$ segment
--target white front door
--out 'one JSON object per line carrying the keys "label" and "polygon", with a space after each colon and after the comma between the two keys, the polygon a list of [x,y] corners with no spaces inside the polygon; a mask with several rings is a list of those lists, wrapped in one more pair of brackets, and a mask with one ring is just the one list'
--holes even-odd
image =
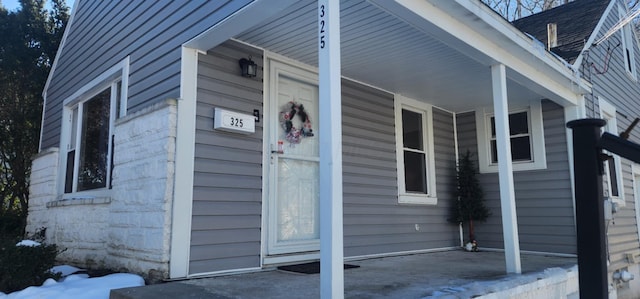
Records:
{"label": "white front door", "polygon": [[319,250],[319,145],[317,128],[318,112],[318,95],[317,76],[313,73],[284,64],[272,61],[270,65],[270,107],[269,142],[271,143],[269,181],[268,214],[269,223],[268,248],[268,255],[299,253]]}

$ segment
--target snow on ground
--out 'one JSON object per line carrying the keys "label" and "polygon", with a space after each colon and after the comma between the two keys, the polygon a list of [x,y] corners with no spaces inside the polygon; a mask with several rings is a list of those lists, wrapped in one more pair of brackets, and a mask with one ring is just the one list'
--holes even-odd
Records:
{"label": "snow on ground", "polygon": [[119,273],[89,279],[87,274],[74,274],[66,277],[58,283],[52,279],[45,281],[42,286],[36,287],[29,287],[23,290],[14,292],[7,295],[0,292],[0,299],[27,299],[44,298],[71,299],[109,299],[109,294],[111,289],[115,289],[128,287],[143,286],[144,282],[143,278],[135,274]]}
{"label": "snow on ground", "polygon": [[15,245],[18,246],[23,246],[32,247],[38,246],[42,245],[38,242],[30,240],[22,240]]}
{"label": "snow on ground", "polygon": [[448,286],[444,287],[439,290],[434,292],[429,296],[424,298],[441,298],[445,299],[452,298],[473,298],[488,294],[517,288],[519,286],[525,285],[533,282],[548,278],[566,275],[567,272],[577,272],[578,270],[577,265],[569,269],[555,268],[548,268],[541,272],[537,273],[510,276],[497,280],[472,282],[468,284],[460,286]]}
{"label": "snow on ground", "polygon": [[[61,274],[63,278],[59,282],[53,279],[49,279],[44,282],[42,286],[34,286],[8,294],[0,293],[0,299],[42,299],[46,298],[67,299],[108,299],[110,290],[129,287],[143,286],[145,283],[143,278],[135,274],[119,273],[108,275],[101,277],[89,278],[88,274],[73,274],[84,270],[68,265],[61,265],[51,268],[52,272]],[[40,246],[41,244],[37,242],[29,240],[23,240],[16,244],[16,246]]]}

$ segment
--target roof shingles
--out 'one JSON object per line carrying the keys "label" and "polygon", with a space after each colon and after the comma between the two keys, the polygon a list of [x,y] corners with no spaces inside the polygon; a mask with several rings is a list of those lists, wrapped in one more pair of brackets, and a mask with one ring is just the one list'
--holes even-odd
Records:
{"label": "roof shingles", "polygon": [[566,4],[526,17],[513,21],[512,24],[520,30],[532,36],[543,43],[547,46],[547,23],[557,23],[557,46],[550,50],[572,64],[576,60],[610,2],[610,0],[577,0]]}

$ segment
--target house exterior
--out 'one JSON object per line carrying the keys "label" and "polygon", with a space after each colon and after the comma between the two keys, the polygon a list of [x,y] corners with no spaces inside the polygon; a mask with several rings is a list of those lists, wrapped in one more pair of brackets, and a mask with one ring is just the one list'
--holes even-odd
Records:
{"label": "house exterior", "polygon": [[[45,227],[47,240],[67,249],[60,258],[84,266],[124,269],[155,278],[186,278],[256,270],[320,258],[320,230],[331,226],[320,209],[327,187],[341,191],[327,198],[338,205],[340,229],[333,231],[339,243],[331,245],[348,259],[459,249],[464,241],[460,227],[447,221],[455,196],[455,166],[458,155],[468,150],[477,154],[485,196],[493,214],[485,224],[476,225],[481,248],[506,251],[507,272],[520,273],[520,251],[575,256],[576,248],[570,131],[564,125],[568,120],[598,115],[602,106],[611,118],[618,115],[593,98],[602,98],[619,112],[637,109],[635,102],[619,100],[615,84],[622,82],[631,95],[637,86],[620,70],[618,52],[611,53],[609,74],[588,77],[584,63],[602,63],[598,48],[579,55],[572,67],[478,1],[357,0],[340,2],[340,38],[326,46],[339,49],[339,72],[323,72],[324,27],[338,22],[325,23],[323,5],[311,0],[293,1],[242,0],[218,1],[111,2],[78,0],[43,94],[45,98],[39,155],[33,161],[28,230]],[[612,268],[637,271],[637,265],[624,258],[639,254],[633,165],[616,158],[618,208],[609,232]],[[342,177],[339,188],[321,179],[328,148],[322,139],[337,134],[340,163],[332,166]],[[323,111],[323,75],[339,81],[341,103],[339,117]],[[596,1],[605,7],[592,36],[601,35],[618,16],[610,13],[618,2]],[[240,60],[257,64],[256,77],[241,76]],[[618,117],[617,128],[625,128],[631,120]],[[635,58],[640,51],[635,42],[628,44]],[[326,125],[337,119],[339,129]],[[639,141],[640,135],[634,132],[630,140]]]}
{"label": "house exterior", "polygon": [[[639,57],[637,38],[631,24],[627,24],[616,31],[611,31],[619,21],[628,15],[626,3],[621,1],[580,0],[513,22],[515,26],[539,40],[547,46],[552,39],[557,41],[550,50],[571,64],[592,87],[591,93],[585,95],[583,104],[579,113],[580,117],[599,118],[608,120],[604,130],[616,135],[626,131],[632,123],[640,114],[640,87],[637,70]],[[612,205],[612,215],[606,218],[608,269],[610,282],[620,298],[636,298],[640,296],[640,282],[635,279],[628,283],[613,279],[612,275],[617,272],[627,271],[639,277],[640,273],[636,258],[640,250],[638,222],[640,218],[638,213],[639,187],[638,165],[626,159],[613,155],[613,159],[605,162],[604,188],[606,205]],[[640,144],[640,133],[636,128],[629,132],[628,140]],[[556,38],[548,38],[547,26],[550,22],[556,25]]]}

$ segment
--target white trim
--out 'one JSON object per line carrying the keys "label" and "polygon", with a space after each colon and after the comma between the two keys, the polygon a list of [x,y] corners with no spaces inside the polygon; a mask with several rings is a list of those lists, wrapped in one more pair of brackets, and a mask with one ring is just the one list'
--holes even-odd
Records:
{"label": "white trim", "polygon": [[120,106],[120,111],[117,111],[118,115],[117,118],[121,118],[127,115],[128,107],[128,88],[129,84],[130,62],[130,56],[126,56],[124,61],[123,72],[121,79],[121,83]]}
{"label": "white trim", "polygon": [[[396,147],[397,177],[398,195],[398,203],[405,204],[416,204],[437,205],[436,179],[433,128],[433,119],[432,106],[424,102],[422,102],[399,95],[394,95],[394,108]],[[422,115],[422,123],[423,139],[426,164],[427,194],[421,194],[409,193],[405,192],[404,159],[403,135],[402,120],[402,112],[403,108]]]}
{"label": "white trim", "polygon": [[635,163],[633,164],[632,165],[632,178],[633,186],[634,204],[635,208],[636,226],[637,231],[639,240],[640,242],[640,188],[638,188],[638,184],[640,183],[640,180],[636,180],[636,177],[640,177],[640,165]]}
{"label": "white trim", "polygon": [[273,16],[294,4],[298,0],[281,0],[277,1],[267,0],[255,0],[240,9],[192,39],[186,42],[183,46],[204,51],[211,49],[229,39],[259,24],[263,21]]}
{"label": "white trim", "polygon": [[264,94],[269,97],[264,100],[265,113],[263,133],[265,137],[263,147],[265,147],[265,151],[263,151],[263,159],[267,161],[265,165],[267,175],[264,178],[263,182],[267,183],[266,187],[263,192],[264,199],[263,206],[268,208],[263,215],[267,219],[266,226],[262,228],[267,234],[265,235],[266,247],[264,252],[264,256],[283,254],[295,254],[295,252],[306,252],[319,250],[319,240],[310,240],[306,242],[298,242],[294,245],[286,245],[278,244],[275,239],[277,235],[277,222],[274,216],[269,212],[277,210],[276,205],[278,177],[277,171],[278,155],[273,155],[272,150],[277,150],[277,145],[272,143],[275,139],[274,137],[278,135],[277,130],[279,129],[278,120],[272,117],[275,112],[278,111],[277,102],[279,92],[278,89],[278,78],[282,75],[293,78],[298,81],[318,87],[318,77],[316,72],[268,57],[266,59],[268,62],[264,72],[266,87]]}
{"label": "white trim", "polygon": [[585,46],[579,55],[574,62],[573,66],[577,68],[583,61],[584,57],[585,50],[589,50],[595,41],[597,37],[604,25],[608,15],[616,4],[617,1],[611,1],[607,7],[600,18],[600,19],[592,32],[590,36],[585,44]]}
{"label": "white trim", "polygon": [[520,252],[514,184],[510,140],[506,70],[505,65],[500,64],[491,66],[491,72],[493,103],[495,114],[495,125],[498,160],[502,162],[498,163],[498,174],[500,194],[500,203],[502,219],[503,237],[504,242],[506,267],[507,273],[521,274],[521,265]]}
{"label": "white trim", "polygon": [[249,268],[245,268],[229,270],[225,270],[192,274],[185,277],[175,278],[171,278],[167,280],[171,282],[176,281],[180,281],[189,279],[204,278],[209,278],[222,276],[233,275],[237,275],[251,273],[271,271],[273,270],[265,270],[261,268],[257,267],[253,267]]}
{"label": "white trim", "polygon": [[330,0],[319,0],[317,6],[318,26],[317,30],[319,109],[319,141],[320,145],[319,154],[320,159],[319,166],[320,235],[320,263],[321,267],[320,276],[320,298],[344,298],[344,272],[343,265],[344,257],[343,224],[342,125],[341,59],[340,22],[340,1]]}
{"label": "white trim", "polygon": [[[621,36],[620,39],[622,47],[622,53],[625,72],[630,79],[637,82],[637,76],[635,56],[635,47],[633,30],[630,24],[626,24],[620,28],[620,32]],[[625,18],[626,13],[626,9],[619,5],[618,6],[618,15],[621,20]],[[627,48],[631,54],[628,57],[626,54]],[[630,65],[631,70],[627,69]]]}
{"label": "white trim", "polygon": [[[64,194],[65,188],[68,146],[70,140],[71,126],[70,122],[74,108],[77,106],[78,112],[78,124],[80,124],[82,119],[82,108],[79,106],[110,87],[110,105],[109,134],[107,160],[109,166],[110,164],[112,153],[111,137],[114,131],[115,121],[115,99],[118,98],[114,92],[117,81],[121,80],[121,94],[127,95],[128,86],[124,84],[125,80],[129,75],[129,56],[107,70],[91,81],[83,86],[70,96],[63,100],[61,132],[59,141],[60,147],[59,166],[57,184],[57,192],[60,198],[75,198],[79,196],[95,196],[106,197],[110,196],[109,184],[111,179],[111,170],[108,166],[107,173],[107,185],[103,188],[81,191],[77,191],[77,182],[80,152],[77,150],[81,142],[81,134],[80,130],[76,130],[76,153],[74,156],[73,192]],[[125,99],[120,97],[121,101]]]}
{"label": "white trim", "polygon": [[[572,258],[576,258],[578,254],[553,253],[555,252],[532,251],[526,250],[521,250],[522,253],[533,255],[552,256],[563,257]],[[499,248],[487,248],[483,247],[482,249],[483,251],[498,252],[503,252],[506,250]]]}
{"label": "white trim", "polygon": [[198,62],[199,53],[197,49],[188,48],[183,46],[181,56],[180,98],[178,102],[175,163],[175,174],[172,221],[169,276],[171,278],[188,276],[191,233],[191,222],[193,198],[194,165],[196,114]]}
{"label": "white trim", "polygon": [[[574,224],[574,230],[577,230],[576,215],[576,208],[575,185],[574,155],[573,133],[572,130],[565,126],[565,131],[567,147],[567,152],[569,165],[570,181],[571,192],[572,202],[573,220]],[[569,122],[569,121],[578,119],[585,118],[584,114],[584,98],[578,102],[581,103],[577,106],[571,107],[566,107],[562,110],[564,110],[565,123]]]}
{"label": "white trim", "polygon": [[451,251],[458,250],[461,248],[453,246],[454,247],[445,247],[429,249],[414,250],[386,253],[374,254],[346,257],[344,261],[357,261],[362,260],[382,258],[389,257],[404,256],[420,254],[424,254]]}
{"label": "white trim", "polygon": [[[616,183],[618,192],[618,196],[611,195],[611,185],[609,169],[608,165],[609,161],[604,162],[605,182],[607,189],[604,196],[612,199],[614,203],[618,204],[621,208],[625,206],[623,175],[621,161],[621,159],[618,155],[604,151],[613,156],[614,164],[616,171]],[[617,108],[605,100],[601,97],[598,97],[598,101],[600,117],[608,122],[603,129],[605,131],[613,134],[617,136],[618,135],[617,112]]]}
{"label": "white trim", "polygon": [[[104,72],[94,79],[83,86],[70,96],[63,100],[63,105],[66,106],[73,105],[80,101],[84,98],[95,95],[99,92],[114,80],[118,78],[128,78],[128,76],[130,57],[128,56]],[[122,89],[128,88],[123,82]]]}
{"label": "white trim", "polygon": [[264,265],[270,266],[282,264],[307,261],[316,260],[320,260],[320,254],[319,250],[317,251],[304,253],[292,254],[276,255],[264,256]]}
{"label": "white trim", "polygon": [[69,34],[69,32],[75,18],[75,14],[77,10],[78,3],[84,0],[76,0],[73,6],[64,32],[60,43],[58,48],[51,68],[49,73],[42,93],[43,99],[43,106],[41,124],[39,145],[38,146],[39,150],[42,150],[42,143],[43,131],[45,116],[47,101],[47,91],[51,82],[54,73],[57,67],[57,65],[60,56],[66,43],[66,40]]}
{"label": "white trim", "polygon": [[[531,100],[528,107],[510,108],[509,114],[526,111],[528,111],[528,117],[530,132],[530,136],[532,161],[513,162],[513,171],[523,171],[547,169],[543,118],[540,100]],[[476,131],[478,150],[479,167],[480,173],[493,173],[498,172],[498,163],[491,163],[490,141],[491,136],[490,119],[493,115],[493,109],[486,107],[475,110]]]}
{"label": "white trim", "polygon": [[[533,41],[506,21],[495,16],[495,12],[481,2],[464,0],[444,1],[402,0],[391,1],[377,0],[370,0],[371,2],[418,29],[437,37],[448,38],[452,35],[456,37],[456,49],[475,59],[484,63],[491,61],[503,64],[515,72],[510,72],[510,79],[519,83],[564,106],[569,105],[574,105],[583,92],[590,92],[590,88],[585,80],[578,78],[572,70],[551,54],[544,51],[538,51]],[[488,26],[473,26],[478,24],[478,19]],[[433,25],[443,30],[433,31]],[[473,14],[474,18],[468,16]]]}

